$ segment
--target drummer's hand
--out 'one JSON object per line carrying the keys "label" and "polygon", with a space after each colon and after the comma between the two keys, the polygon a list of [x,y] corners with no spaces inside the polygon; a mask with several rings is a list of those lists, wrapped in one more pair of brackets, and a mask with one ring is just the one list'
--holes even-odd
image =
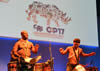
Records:
{"label": "drummer's hand", "polygon": [[39,44],[36,44],[35,47],[38,48],[39,48]]}
{"label": "drummer's hand", "polygon": [[91,54],[91,56],[95,55],[97,53],[94,52],[89,53]]}
{"label": "drummer's hand", "polygon": [[59,48],[59,50],[61,53],[64,49],[63,48]]}

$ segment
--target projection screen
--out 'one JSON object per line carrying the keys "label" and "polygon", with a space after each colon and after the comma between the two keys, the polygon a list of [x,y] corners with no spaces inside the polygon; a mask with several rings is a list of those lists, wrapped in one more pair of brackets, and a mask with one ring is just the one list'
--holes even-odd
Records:
{"label": "projection screen", "polygon": [[0,0],[0,36],[7,37],[19,38],[21,37],[20,34],[21,31],[24,30],[28,31],[29,35],[29,39],[35,40],[48,41],[55,42],[68,43],[72,43],[73,39],[76,38],[80,38],[81,40],[81,44],[83,45],[98,46],[98,38],[97,25],[96,8],[96,0]]}

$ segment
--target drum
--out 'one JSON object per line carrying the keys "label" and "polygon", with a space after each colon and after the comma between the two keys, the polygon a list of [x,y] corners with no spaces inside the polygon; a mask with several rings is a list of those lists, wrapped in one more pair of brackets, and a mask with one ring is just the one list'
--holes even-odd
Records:
{"label": "drum", "polygon": [[43,63],[36,63],[34,66],[34,71],[43,71]]}
{"label": "drum", "polygon": [[98,68],[96,67],[88,67],[87,66],[86,71],[98,71]]}
{"label": "drum", "polygon": [[45,65],[43,71],[51,71],[51,66],[48,64],[49,65]]}
{"label": "drum", "polygon": [[78,65],[72,70],[75,71],[86,71],[86,70],[83,66],[79,64],[80,65]]}
{"label": "drum", "polygon": [[18,71],[18,69],[17,62],[9,62],[8,65],[8,71]]}

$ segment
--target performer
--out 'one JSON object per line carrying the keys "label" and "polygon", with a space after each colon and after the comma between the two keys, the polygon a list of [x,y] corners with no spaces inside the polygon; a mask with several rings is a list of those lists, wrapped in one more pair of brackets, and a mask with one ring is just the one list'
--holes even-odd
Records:
{"label": "performer", "polygon": [[28,32],[24,30],[21,32],[21,39],[18,40],[15,44],[11,52],[11,61],[16,61],[20,63],[22,67],[20,67],[22,71],[23,71],[23,69],[24,67],[22,66],[25,66],[24,60],[25,61],[24,59],[30,58],[31,54],[31,50],[33,53],[37,53],[39,46],[40,45],[36,44],[35,47],[32,42],[28,41]]}
{"label": "performer", "polygon": [[88,54],[84,53],[82,48],[79,48],[80,43],[80,39],[79,38],[75,38],[73,41],[73,46],[68,47],[64,50],[65,49],[61,48],[59,50],[62,55],[69,53],[67,66],[66,71],[73,71],[74,67],[79,64],[80,56],[79,58],[80,54],[82,56],[92,56],[96,54],[95,52],[92,52]]}

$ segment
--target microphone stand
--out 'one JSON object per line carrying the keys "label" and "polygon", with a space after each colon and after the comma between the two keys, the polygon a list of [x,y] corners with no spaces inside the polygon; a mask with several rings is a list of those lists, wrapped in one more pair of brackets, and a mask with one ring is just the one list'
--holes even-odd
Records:
{"label": "microphone stand", "polygon": [[49,49],[50,55],[50,59],[51,71],[54,71],[54,67],[53,66],[54,62],[54,58],[52,56],[51,45],[51,43],[49,43]]}

